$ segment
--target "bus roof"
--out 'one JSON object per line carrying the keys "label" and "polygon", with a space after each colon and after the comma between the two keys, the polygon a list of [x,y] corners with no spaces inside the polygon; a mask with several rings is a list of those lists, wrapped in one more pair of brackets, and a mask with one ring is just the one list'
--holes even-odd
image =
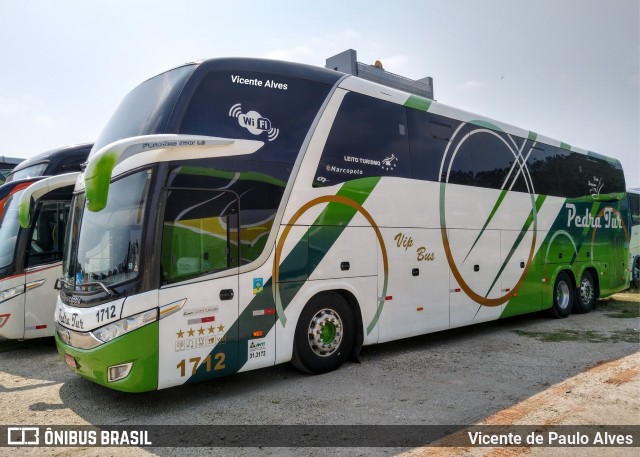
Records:
{"label": "bus roof", "polygon": [[0,165],[12,165],[14,166],[19,164],[25,160],[26,159],[20,158],[10,157],[4,156],[0,156]]}

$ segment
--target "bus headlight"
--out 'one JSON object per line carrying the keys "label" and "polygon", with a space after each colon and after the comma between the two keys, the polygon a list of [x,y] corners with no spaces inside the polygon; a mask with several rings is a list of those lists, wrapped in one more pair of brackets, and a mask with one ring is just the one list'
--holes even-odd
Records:
{"label": "bus headlight", "polygon": [[157,309],[153,309],[148,311],[116,321],[93,331],[92,334],[101,341],[105,343],[157,320]]}

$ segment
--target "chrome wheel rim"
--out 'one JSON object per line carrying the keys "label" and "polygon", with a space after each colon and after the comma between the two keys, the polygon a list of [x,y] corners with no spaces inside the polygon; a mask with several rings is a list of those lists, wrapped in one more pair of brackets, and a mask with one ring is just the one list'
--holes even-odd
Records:
{"label": "chrome wheel rim", "polygon": [[570,290],[568,284],[563,281],[558,284],[556,291],[556,302],[558,306],[562,309],[566,309],[568,307],[570,299]]}
{"label": "chrome wheel rim", "polygon": [[581,300],[583,304],[587,304],[591,302],[594,296],[593,286],[591,282],[584,277],[581,282],[580,292],[581,296]]}
{"label": "chrome wheel rim", "polygon": [[316,313],[311,320],[308,330],[308,339],[310,347],[315,354],[322,357],[327,357],[333,354],[339,347],[343,337],[344,329],[342,320],[339,315],[333,309],[325,308]]}

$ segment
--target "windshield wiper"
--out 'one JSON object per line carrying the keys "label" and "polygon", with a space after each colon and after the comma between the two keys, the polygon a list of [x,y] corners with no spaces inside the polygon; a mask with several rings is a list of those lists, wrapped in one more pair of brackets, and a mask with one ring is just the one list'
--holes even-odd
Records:
{"label": "windshield wiper", "polygon": [[93,282],[89,282],[81,284],[80,287],[91,286],[99,285],[108,295],[112,297],[116,297],[120,295],[118,292],[113,289],[110,288],[102,282],[98,281],[91,281]]}

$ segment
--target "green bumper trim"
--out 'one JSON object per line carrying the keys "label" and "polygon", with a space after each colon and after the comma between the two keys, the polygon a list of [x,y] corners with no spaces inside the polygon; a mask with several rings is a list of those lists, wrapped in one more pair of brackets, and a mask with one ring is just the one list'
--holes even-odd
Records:
{"label": "green bumper trim", "polygon": [[[71,356],[75,359],[78,366],[76,373],[96,383],[112,389],[127,392],[143,392],[157,390],[158,384],[158,345],[159,325],[157,321],[152,323],[90,350],[85,350],[74,348],[65,344],[55,335],[56,346],[60,355],[63,359],[65,353]],[[131,372],[126,378],[113,382],[108,382],[107,373],[110,366],[128,363],[133,362]]]}

